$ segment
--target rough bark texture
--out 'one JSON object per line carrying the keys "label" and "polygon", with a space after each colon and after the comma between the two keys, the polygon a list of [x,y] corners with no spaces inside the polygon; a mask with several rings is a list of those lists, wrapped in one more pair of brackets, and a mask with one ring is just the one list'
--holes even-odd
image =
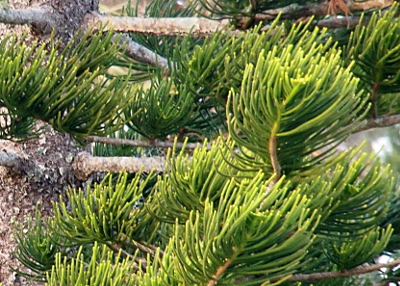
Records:
{"label": "rough bark texture", "polygon": [[[3,286],[20,285],[43,285],[42,283],[30,282],[17,275],[11,270],[10,266],[16,268],[21,267],[13,256],[15,245],[12,234],[15,222],[26,223],[28,215],[34,214],[36,203],[45,217],[51,213],[51,205],[53,201],[58,201],[59,196],[63,194],[68,187],[79,187],[80,182],[71,175],[71,163],[73,158],[81,149],[77,148],[68,136],[59,134],[50,128],[39,138],[19,144],[8,141],[0,140],[0,153],[10,155],[2,158],[8,159],[15,154],[25,162],[30,162],[22,167],[22,172],[16,172],[5,167],[0,167],[0,282]],[[97,10],[97,1],[81,1],[67,0],[49,1],[23,0],[10,0],[10,8],[25,8],[31,6],[42,10],[51,1],[57,19],[61,22],[67,20],[58,34],[66,39],[72,35],[79,22],[87,11]],[[11,33],[21,34],[32,29],[26,25],[16,26],[0,24],[0,38]],[[26,45],[35,40],[39,40],[34,32],[26,38]],[[76,6],[77,2],[82,2],[72,14],[69,9]],[[36,170],[37,166],[41,172],[31,172],[28,170]],[[21,169],[21,164],[18,164],[17,169]],[[32,162],[35,168],[29,166]],[[69,15],[73,15],[73,20]]]}
{"label": "rough bark texture", "polygon": [[[0,281],[4,286],[9,285],[38,285],[35,283],[28,283],[22,278],[14,274],[8,266],[20,267],[13,257],[12,252],[15,248],[12,236],[15,221],[25,223],[28,215],[34,212],[37,203],[44,216],[48,215],[51,211],[52,202],[58,200],[60,195],[63,195],[68,187],[81,187],[80,182],[72,174],[71,167],[71,163],[74,157],[81,149],[77,148],[68,136],[57,133],[48,126],[46,132],[38,138],[19,144],[8,141],[0,140],[0,151],[10,156],[2,156],[7,159],[18,155],[17,165],[12,169],[4,167],[0,167]],[[23,163],[21,167],[20,159]]]}
{"label": "rough bark texture", "polygon": [[98,0],[88,0],[84,1],[68,0],[53,0],[48,4],[54,9],[53,11],[57,26],[57,33],[64,41],[68,41],[76,32],[79,29],[86,14],[93,11],[98,11]]}

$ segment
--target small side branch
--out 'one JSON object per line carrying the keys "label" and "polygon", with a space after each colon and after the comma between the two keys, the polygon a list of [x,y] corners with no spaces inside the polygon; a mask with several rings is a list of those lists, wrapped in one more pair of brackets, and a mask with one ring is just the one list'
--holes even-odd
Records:
{"label": "small side branch", "polygon": [[370,119],[366,120],[366,124],[361,127],[354,132],[352,133],[356,133],[374,128],[389,127],[400,123],[400,114],[395,114],[397,115],[383,116],[382,116],[376,119]]}
{"label": "small side branch", "polygon": [[[323,1],[325,2],[315,3],[304,5],[292,4],[282,8],[273,9],[264,11],[262,14],[257,14],[255,18],[256,22],[268,20],[274,20],[281,12],[281,19],[294,19],[307,17],[312,16],[318,17],[320,16],[324,16],[328,14],[329,1]],[[392,5],[394,0],[368,0],[366,1],[352,1],[347,5],[348,11],[352,12],[365,11],[373,9],[383,9]]]}
{"label": "small side branch", "polygon": [[275,124],[271,132],[271,136],[269,142],[269,153],[272,167],[274,172],[276,176],[274,178],[274,182],[276,182],[280,179],[281,175],[281,167],[278,159],[277,148],[277,142],[276,133],[279,128],[280,127],[276,124]]}
{"label": "small side branch", "polygon": [[344,278],[359,275],[365,274],[377,271],[383,268],[392,268],[396,266],[400,265],[400,259],[385,263],[383,263],[366,266],[361,267],[357,267],[349,270],[343,271],[326,272],[306,274],[298,274],[294,275],[285,281],[293,281],[297,282],[308,281],[316,281],[335,278]]}
{"label": "small side branch", "polygon": [[121,246],[114,245],[110,243],[106,243],[106,244],[110,249],[116,253],[122,252],[120,253],[125,257],[127,257],[136,262],[135,266],[136,266],[137,269],[139,269],[139,265],[146,267],[147,263],[146,259],[137,257],[136,256],[129,253],[120,247]]}
{"label": "small side branch", "polygon": [[118,44],[124,47],[127,55],[136,60],[147,63],[147,64],[161,68],[168,71],[168,61],[167,59],[156,54],[152,51],[143,46],[142,46],[135,42],[130,39],[127,35],[123,35],[119,37],[114,34],[113,39],[115,43],[118,38]]}
{"label": "small side branch", "polygon": [[43,175],[43,171],[36,162],[25,158],[14,153],[10,153],[5,151],[0,151],[0,166],[6,167],[11,171],[17,174],[22,174],[26,175],[31,179],[39,179]]}
{"label": "small side branch", "polygon": [[0,9],[0,22],[7,24],[19,25],[30,24],[44,28],[48,32],[52,30],[56,25],[54,21],[52,20],[53,18],[50,13],[46,10],[42,9]]}
{"label": "small side branch", "polygon": [[[360,22],[361,17],[357,16],[350,16],[346,18],[337,18],[339,17],[326,19],[318,20],[314,20],[312,23],[313,26],[316,26],[320,28],[324,28],[333,29],[346,27],[348,28],[357,26]],[[368,18],[364,17],[363,20],[363,24],[367,24],[369,20]]]}
{"label": "small side branch", "polygon": [[232,260],[227,260],[222,266],[218,268],[217,272],[213,277],[213,279],[208,282],[207,286],[213,286],[217,283],[217,279],[223,274],[232,262]]}
{"label": "small side branch", "polygon": [[[94,142],[108,144],[108,145],[123,146],[121,145],[136,147],[143,147],[166,148],[174,148],[174,142],[165,142],[156,140],[152,141],[140,140],[135,140],[123,139],[113,138],[94,136],[89,136],[84,139],[88,142]],[[202,146],[202,144],[196,143],[188,143],[185,145],[185,149],[194,149]],[[184,148],[184,143],[178,141],[175,145],[176,148]],[[206,147],[211,148],[210,144]]]}
{"label": "small side branch", "polygon": [[137,173],[141,171],[148,172],[154,171],[157,172],[163,172],[165,164],[165,158],[156,156],[152,157],[139,157],[141,158],[133,157],[95,157],[86,152],[81,152],[76,155],[72,164],[72,169],[76,178],[82,180],[86,180],[92,173],[97,172],[111,172],[116,173],[124,170],[130,173]]}

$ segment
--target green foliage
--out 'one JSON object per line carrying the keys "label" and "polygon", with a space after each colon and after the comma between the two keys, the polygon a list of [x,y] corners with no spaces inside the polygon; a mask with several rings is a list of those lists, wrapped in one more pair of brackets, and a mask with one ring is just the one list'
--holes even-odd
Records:
{"label": "green foliage", "polygon": [[15,256],[23,265],[31,270],[33,274],[22,272],[16,269],[12,269],[23,276],[40,281],[45,281],[47,272],[51,271],[52,267],[55,263],[57,255],[66,255],[67,251],[66,248],[59,246],[66,241],[54,232],[48,231],[46,226],[42,221],[40,211],[36,210],[34,221],[32,218],[28,218],[27,225],[24,230],[23,225],[19,225],[14,232],[15,241],[17,242],[17,248],[14,254]]}
{"label": "green foliage", "polygon": [[[376,104],[378,95],[384,97],[388,94],[392,94],[400,92],[400,74],[399,70],[400,46],[400,38],[399,34],[400,26],[400,22],[396,15],[399,8],[395,3],[390,10],[383,14],[377,13],[373,14],[367,26],[359,25],[351,35],[347,46],[345,50],[348,60],[354,61],[356,65],[353,72],[363,81],[363,85],[372,92],[370,100]],[[391,102],[398,101],[398,95],[396,94],[395,98],[392,98]],[[398,112],[398,108],[395,110],[391,109],[391,113]],[[383,114],[381,113],[382,106],[379,110],[379,114]]]}
{"label": "green foliage", "polygon": [[188,219],[191,211],[204,211],[204,205],[207,199],[216,205],[220,202],[223,189],[229,177],[219,172],[229,170],[230,175],[236,175],[237,171],[228,169],[229,165],[225,162],[224,157],[229,155],[229,150],[220,142],[212,146],[211,150],[208,151],[206,145],[201,148],[196,148],[191,159],[183,148],[178,156],[171,156],[167,158],[166,168],[166,172],[161,180],[159,180],[155,187],[155,193],[153,197],[153,201],[149,204],[149,210],[162,221],[172,223],[176,220],[183,223]]}
{"label": "green foliage", "polygon": [[[261,191],[266,189],[271,180],[262,183],[263,174],[259,173],[252,181],[244,180],[238,187],[233,179],[224,186],[221,196],[221,203],[215,207],[210,201],[205,201],[204,214],[193,211],[184,226],[177,225],[174,236],[171,240],[176,258],[177,275],[184,285],[206,285],[209,280],[216,278],[221,285],[231,285],[239,277],[269,273],[268,277],[248,279],[244,285],[254,285],[263,281],[283,278],[294,271],[299,261],[304,255],[307,248],[312,242],[311,230],[318,220],[317,212],[313,212],[308,208],[310,201],[296,192],[286,200],[279,200],[285,194],[278,183],[266,193]],[[221,277],[217,274],[222,267],[225,271]]]}
{"label": "green foliage", "polygon": [[380,229],[379,227],[374,230],[372,230],[361,238],[350,242],[342,242],[338,241],[332,242],[330,246],[327,246],[325,252],[328,258],[337,265],[339,270],[350,269],[376,257],[382,252],[388,243],[393,231],[390,225],[387,229]]}
{"label": "green foliage", "polygon": [[[126,117],[132,119],[127,122],[127,126],[143,136],[153,140],[158,138],[165,139],[167,135],[177,134],[192,119],[195,107],[193,95],[186,86],[182,85],[175,87],[172,80],[163,78],[162,79],[160,74],[159,79],[151,81],[150,87],[145,89],[142,87],[132,93],[132,103],[129,107]],[[141,112],[136,112],[137,110],[141,110]],[[131,114],[133,111],[136,114]]]}
{"label": "green foliage", "polygon": [[96,184],[92,187],[90,186],[84,191],[71,190],[67,194],[69,208],[64,201],[54,204],[54,224],[59,227],[53,229],[57,234],[70,240],[78,244],[83,244],[97,241],[110,246],[119,243],[125,243],[127,238],[133,238],[146,241],[153,236],[153,231],[148,227],[152,224],[158,225],[151,217],[147,216],[144,208],[137,203],[142,197],[147,183],[151,180],[152,176],[148,176],[142,183],[140,174],[137,175],[129,182],[126,173],[120,175],[115,184],[111,175],[106,177],[101,184]]}
{"label": "green foliage", "polygon": [[[358,237],[373,229],[382,222],[387,214],[389,204],[388,200],[392,193],[396,190],[393,178],[393,174],[388,167],[383,168],[379,160],[369,157],[365,154],[361,155],[355,153],[347,155],[345,159],[334,167],[329,176],[324,176],[326,181],[330,181],[331,188],[340,194],[335,198],[336,204],[331,210],[327,219],[323,221],[317,229],[319,233],[333,237],[338,235],[345,239],[349,237]],[[352,160],[356,156],[360,158]],[[366,163],[369,162],[369,167]]]}
{"label": "green foliage", "polygon": [[[330,165],[332,161],[325,161],[332,153],[332,149],[342,142],[354,130],[359,126],[360,114],[365,107],[365,102],[356,91],[358,80],[353,77],[349,69],[345,70],[340,68],[340,55],[331,56],[327,58],[316,55],[312,48],[307,54],[299,48],[293,52],[290,46],[280,53],[278,58],[276,48],[266,54],[262,52],[256,65],[250,65],[246,67],[243,81],[240,92],[236,93],[232,90],[227,104],[232,107],[227,112],[229,131],[236,143],[244,151],[236,155],[238,159],[249,161],[269,175],[274,172],[290,176],[303,176],[309,174],[312,167],[312,174],[316,176],[315,167],[319,166],[321,173],[325,171],[324,165]],[[328,146],[319,156],[309,156],[314,152]],[[279,161],[281,166],[275,166],[273,161]]]}
{"label": "green foliage", "polygon": [[[109,32],[104,38],[101,32],[91,36],[88,32],[83,35],[77,35],[60,54],[57,50],[57,46],[50,49],[49,53],[45,51],[45,45],[38,47],[35,43],[29,48],[23,44],[23,38],[17,41],[16,38],[5,38],[0,45],[0,78],[2,82],[0,93],[0,106],[7,108],[10,122],[18,122],[17,126],[9,124],[1,128],[0,135],[5,139],[15,135],[15,139],[21,139],[24,135],[27,140],[31,135],[32,119],[39,119],[49,123],[58,131],[70,134],[80,142],[85,135],[104,135],[121,128],[124,122],[123,113],[120,102],[129,102],[127,95],[127,81],[116,79],[110,80],[105,77],[107,70],[115,60],[115,55],[119,53],[119,48],[112,44],[112,32]],[[7,48],[13,45],[13,49]]]}
{"label": "green foliage", "polygon": [[120,251],[116,257],[113,252],[108,250],[106,246],[100,246],[95,243],[93,247],[91,256],[88,263],[85,262],[81,247],[77,254],[77,258],[69,260],[65,257],[63,258],[59,253],[56,257],[56,262],[49,277],[47,285],[52,286],[68,286],[72,285],[79,286],[92,285],[111,286],[134,285],[134,279],[132,275],[136,270],[138,266],[132,263],[131,259],[127,258],[123,259]]}

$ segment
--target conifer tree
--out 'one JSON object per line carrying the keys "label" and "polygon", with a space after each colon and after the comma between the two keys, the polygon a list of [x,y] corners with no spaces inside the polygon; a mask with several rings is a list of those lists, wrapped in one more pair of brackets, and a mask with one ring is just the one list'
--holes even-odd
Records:
{"label": "conifer tree", "polygon": [[[53,0],[40,8],[20,10],[0,8],[0,21],[15,24],[29,23],[40,37],[51,34],[44,44],[24,45],[24,38],[6,37],[0,43],[0,75],[1,139],[24,141],[42,134],[35,126],[37,119],[45,122],[57,131],[71,136],[76,146],[92,148],[75,155],[70,172],[82,187],[68,189],[53,206],[53,216],[43,218],[39,211],[28,221],[27,232],[17,225],[15,235],[18,246],[15,255],[24,266],[16,272],[49,285],[386,285],[400,281],[398,253],[400,249],[400,198],[395,174],[373,154],[364,154],[359,146],[343,152],[337,148],[350,134],[373,128],[400,123],[400,32],[399,5],[388,1],[263,1],[215,1],[197,0],[178,7],[175,2],[153,0],[141,19],[129,4],[119,18],[98,14],[98,1]],[[31,160],[4,152],[0,156],[0,163],[31,179],[40,180],[47,173]],[[93,172],[107,172],[103,179],[85,183]],[[110,73],[110,67],[119,67],[123,74]],[[385,255],[390,261],[381,265],[378,259]]]}

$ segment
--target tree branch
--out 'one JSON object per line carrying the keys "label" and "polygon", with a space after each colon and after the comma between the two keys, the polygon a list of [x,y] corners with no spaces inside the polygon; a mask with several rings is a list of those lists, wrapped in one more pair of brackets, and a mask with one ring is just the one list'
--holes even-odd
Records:
{"label": "tree branch", "polygon": [[223,274],[232,262],[232,260],[227,260],[222,266],[218,268],[217,272],[214,276],[213,274],[213,279],[208,282],[207,286],[213,286],[217,283],[217,279]]}
{"label": "tree branch", "polygon": [[0,22],[7,24],[19,25],[30,24],[34,24],[40,26],[47,26],[50,30],[56,26],[55,22],[51,21],[52,17],[49,17],[49,11],[42,9],[0,9]]}
{"label": "tree branch", "polygon": [[124,47],[127,55],[134,59],[148,64],[154,66],[156,66],[165,70],[168,70],[168,61],[167,59],[156,54],[152,51],[143,46],[142,46],[135,42],[130,39],[127,35],[123,35],[119,37],[115,34],[113,37],[113,41]]}
{"label": "tree branch", "polygon": [[[165,142],[156,140],[152,141],[140,140],[135,140],[123,139],[113,138],[94,136],[89,136],[84,138],[88,142],[94,142],[101,143],[118,146],[122,145],[136,147],[143,147],[166,148],[174,148],[174,142]],[[202,147],[202,144],[198,143],[186,143],[185,148],[188,149],[194,149],[198,147]],[[175,145],[176,148],[183,148],[184,143],[178,141]],[[208,144],[207,147],[211,149],[211,145]]]}
{"label": "tree branch", "polygon": [[[339,28],[344,28],[344,27],[348,28],[357,26],[360,22],[361,17],[355,16],[351,16],[353,17],[341,18],[331,18],[319,20],[314,20],[312,23],[313,26],[316,26],[322,28],[334,29]],[[363,24],[367,24],[369,20],[365,16],[363,19]]]}
{"label": "tree branch", "polygon": [[400,123],[400,114],[398,114],[394,115],[382,116],[376,119],[370,119],[366,120],[366,124],[364,125],[352,133],[356,133],[370,129],[375,128],[387,127],[395,125]]}
{"label": "tree branch", "polygon": [[43,174],[43,171],[34,160],[29,160],[14,153],[10,153],[5,151],[0,151],[0,165],[9,169],[14,173],[23,174],[27,175],[30,179],[37,179],[41,178]]}
{"label": "tree branch", "polygon": [[[262,14],[257,14],[255,17],[255,21],[270,21],[275,19],[281,12],[281,19],[295,19],[307,17],[314,16],[318,17],[327,15],[329,2],[325,0],[324,2],[309,4],[303,6],[296,4],[292,4],[288,6],[281,8],[273,9],[264,11]],[[348,4],[348,8],[350,12],[356,12],[365,11],[373,9],[382,9],[390,6],[393,4],[393,0],[368,0],[370,1],[356,2],[352,1]]]}
{"label": "tree branch", "polygon": [[97,172],[111,172],[116,173],[124,170],[130,173],[137,173],[141,171],[148,172],[154,171],[157,172],[164,172],[165,158],[156,156],[152,157],[95,157],[86,152],[81,152],[76,155],[72,164],[72,169],[76,177],[81,180],[86,180],[92,173]]}
{"label": "tree branch", "polygon": [[400,259],[386,263],[382,263],[371,265],[361,267],[357,267],[349,270],[343,271],[326,272],[306,274],[296,274],[287,279],[286,281],[300,282],[305,281],[316,281],[335,278],[344,278],[353,276],[358,275],[365,274],[380,270],[382,268],[391,268],[400,265]]}
{"label": "tree branch", "polygon": [[91,13],[86,16],[85,20],[87,27],[97,27],[101,26],[104,27],[103,32],[112,29],[118,32],[132,33],[151,34],[162,36],[176,36],[188,34],[194,37],[205,37],[221,30],[226,30],[231,26],[229,20],[213,20],[204,18],[190,17],[164,18],[125,17],[104,16],[96,13]]}

